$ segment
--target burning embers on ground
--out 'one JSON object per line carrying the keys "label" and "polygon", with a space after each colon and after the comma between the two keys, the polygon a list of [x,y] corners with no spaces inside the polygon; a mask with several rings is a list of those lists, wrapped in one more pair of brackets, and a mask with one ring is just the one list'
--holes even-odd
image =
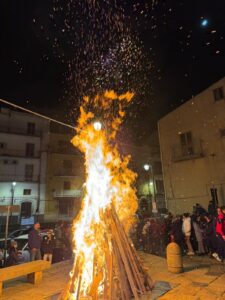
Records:
{"label": "burning embers on ground", "polygon": [[[81,107],[76,135],[71,142],[84,153],[85,160],[86,176],[85,190],[80,214],[74,222],[74,249],[75,259],[70,281],[68,286],[59,298],[64,300],[81,299],[88,299],[92,300],[101,299],[107,300],[114,299],[139,299],[140,295],[146,294],[152,288],[152,282],[142,268],[135,251],[127,235],[134,220],[134,216],[137,209],[137,198],[133,186],[136,176],[128,167],[129,157],[123,157],[119,154],[115,140],[117,133],[125,115],[124,109],[133,98],[133,94],[128,92],[122,95],[118,95],[112,91],[108,91],[93,98],[85,97]],[[101,117],[97,124],[97,117]]]}

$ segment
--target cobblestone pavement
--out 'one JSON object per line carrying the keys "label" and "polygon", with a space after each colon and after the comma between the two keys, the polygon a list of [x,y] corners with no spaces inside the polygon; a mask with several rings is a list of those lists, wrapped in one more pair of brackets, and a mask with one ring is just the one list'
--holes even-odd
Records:
{"label": "cobblestone pavement", "polygon": [[147,299],[174,300],[225,300],[225,264],[217,262],[216,260],[206,257],[184,257],[183,261],[184,263],[184,272],[180,274],[172,274],[167,271],[166,259],[148,254],[140,253],[140,256],[148,270],[150,276],[158,283],[166,283],[170,285],[171,289],[170,291],[164,291],[164,295],[160,297],[160,294],[163,294],[163,290],[158,289],[158,294],[153,289],[153,295]]}
{"label": "cobblestone pavement", "polygon": [[[156,299],[163,300],[225,300],[225,264],[219,263],[212,259],[205,257],[184,257],[184,272],[180,274],[172,274],[168,272],[165,258],[160,257],[140,252],[139,254],[145,266],[148,270],[149,274],[156,283],[155,288],[150,295],[146,296],[141,300],[152,300]],[[58,296],[68,281],[69,277],[69,273],[72,267],[72,262],[67,261],[53,265],[50,269],[43,273],[43,281],[37,285],[33,285],[26,282],[26,278],[22,277],[15,280],[9,281],[4,284],[3,295],[0,299],[3,300],[56,300]]]}

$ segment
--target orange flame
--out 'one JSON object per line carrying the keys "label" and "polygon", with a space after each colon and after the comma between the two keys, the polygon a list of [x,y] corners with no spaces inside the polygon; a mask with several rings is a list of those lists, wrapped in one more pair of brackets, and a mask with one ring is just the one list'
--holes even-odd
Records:
{"label": "orange flame", "polygon": [[[72,143],[84,153],[85,159],[86,177],[85,192],[80,213],[74,223],[74,231],[75,257],[74,268],[71,275],[72,277],[69,295],[68,299],[78,299],[89,296],[92,299],[97,299],[91,297],[94,281],[97,286],[97,293],[101,294],[104,280],[107,275],[106,261],[107,251],[112,251],[112,245],[108,228],[108,223],[106,211],[113,205],[121,222],[122,222],[127,233],[134,220],[134,216],[137,209],[137,203],[136,192],[133,186],[136,176],[134,172],[128,169],[128,165],[130,157],[121,157],[115,142],[115,138],[121,124],[125,115],[124,106],[133,99],[133,93],[128,92],[122,95],[118,95],[113,91],[107,91],[102,95],[98,95],[94,98],[84,97],[83,104],[80,109],[80,116],[78,120],[77,135],[73,138]],[[93,123],[100,112],[104,126],[100,130],[96,130]],[[110,110],[112,105],[117,108],[117,116],[113,116]],[[98,277],[94,276],[97,267]]]}

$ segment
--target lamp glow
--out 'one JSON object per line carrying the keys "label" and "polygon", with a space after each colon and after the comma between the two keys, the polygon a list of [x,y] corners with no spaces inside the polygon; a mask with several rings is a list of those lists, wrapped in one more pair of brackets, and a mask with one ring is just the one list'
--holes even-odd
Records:
{"label": "lamp glow", "polygon": [[94,125],[94,129],[97,131],[100,131],[102,129],[102,125],[101,122],[97,121],[95,123],[94,121],[93,127]]}

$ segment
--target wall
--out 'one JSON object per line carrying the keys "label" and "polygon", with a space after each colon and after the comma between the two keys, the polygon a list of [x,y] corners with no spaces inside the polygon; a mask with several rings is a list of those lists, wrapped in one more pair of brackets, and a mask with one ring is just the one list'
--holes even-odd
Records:
{"label": "wall", "polygon": [[[219,201],[220,205],[224,203],[225,179],[225,137],[221,137],[221,130],[225,128],[225,99],[214,102],[213,89],[223,86],[225,92],[225,78],[219,81],[172,112],[160,120],[158,126],[160,141],[161,153],[163,168],[165,189],[168,208],[173,212],[180,213],[187,211],[191,211],[194,204],[199,202],[206,208],[211,197],[210,188],[216,187],[218,191]],[[188,131],[192,131],[193,142],[195,153],[185,158],[180,155],[180,135]]]}

